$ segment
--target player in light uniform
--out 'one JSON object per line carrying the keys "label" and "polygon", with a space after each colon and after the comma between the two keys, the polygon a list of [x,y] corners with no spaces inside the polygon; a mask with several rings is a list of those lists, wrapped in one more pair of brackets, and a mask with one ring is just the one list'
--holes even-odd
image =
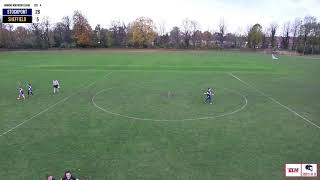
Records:
{"label": "player in light uniform", "polygon": [[212,104],[212,96],[214,95],[211,89],[212,88],[208,88],[207,92],[203,93],[206,95],[205,103],[210,102],[208,103]]}
{"label": "player in light uniform", "polygon": [[58,80],[53,80],[53,82],[54,94],[58,92],[59,92],[59,87],[60,89],[59,82]]}
{"label": "player in light uniform", "polygon": [[28,83],[28,96],[33,95],[33,91],[32,87],[30,83]]}
{"label": "player in light uniform", "polygon": [[25,97],[24,92],[22,88],[19,88],[19,94],[17,99],[19,100],[21,97],[25,100]]}

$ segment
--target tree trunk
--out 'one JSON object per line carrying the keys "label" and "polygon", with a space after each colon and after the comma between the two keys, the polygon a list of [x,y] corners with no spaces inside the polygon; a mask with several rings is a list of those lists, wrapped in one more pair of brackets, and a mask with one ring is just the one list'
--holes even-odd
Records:
{"label": "tree trunk", "polygon": [[304,37],[304,41],[303,54],[305,55],[306,48],[307,40],[307,35],[305,33]]}

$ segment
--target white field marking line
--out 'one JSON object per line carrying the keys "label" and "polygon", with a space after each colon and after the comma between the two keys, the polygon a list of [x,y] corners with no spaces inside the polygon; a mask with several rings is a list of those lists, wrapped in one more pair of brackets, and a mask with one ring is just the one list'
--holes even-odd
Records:
{"label": "white field marking line", "polygon": [[55,106],[61,103],[62,102],[63,102],[70,98],[73,95],[71,95],[65,98],[50,106],[42,111],[38,113],[26,120],[17,125],[6,131],[1,134],[0,133],[0,137],[8,133],[22,125],[36,117],[42,114]]}
{"label": "white field marking line", "polygon": [[103,77],[106,78],[111,74],[113,73],[111,72],[108,73]]}
{"label": "white field marking line", "polygon": [[252,86],[246,82],[242,80],[238,77],[234,75],[231,73],[228,74],[233,77],[249,87],[253,88],[255,90],[261,94],[262,95],[268,98],[277,104],[281,106],[291,112],[297,116],[301,118],[307,122],[308,122],[316,127],[320,129],[320,126],[311,121],[299,114],[295,111],[287,106],[286,106],[282,104],[281,103],[270,96],[267,95],[263,92],[253,86]]}
{"label": "white field marking line", "polygon": [[240,108],[228,113],[225,113],[220,115],[204,117],[188,119],[175,120],[161,119],[140,118],[138,117],[129,116],[113,112],[105,109],[96,104],[94,100],[96,96],[102,93],[103,92],[113,89],[114,88],[106,88],[108,89],[103,89],[95,94],[92,98],[91,100],[94,106],[99,109],[105,112],[110,114],[119,116],[127,118],[136,120],[149,121],[159,121],[157,122],[164,121],[176,121],[174,122],[181,121],[189,121],[202,120],[218,118],[218,117],[222,117],[234,114],[241,111],[247,106],[248,102],[247,97],[235,91],[231,90],[228,91],[232,91],[235,93],[239,95],[245,100],[245,104],[240,107]]}
{"label": "white field marking line", "polygon": [[[122,64],[117,65],[113,64],[114,65],[103,65],[87,66],[90,67],[145,67],[152,68],[156,67],[163,68],[213,68],[218,66],[182,66],[164,65],[153,66],[149,65],[129,65],[131,64],[125,65],[120,65]],[[74,65],[47,65],[27,65],[25,67],[45,68],[48,67],[71,67]],[[88,65],[80,65],[77,67],[85,67]]]}
{"label": "white field marking line", "polygon": [[[17,125],[6,131],[1,134],[0,133],[0,137],[1,137],[12,131],[22,125],[28,122],[29,121],[30,121],[36,117],[46,112],[57,105],[67,100],[71,97],[80,92],[81,91],[77,91],[77,92],[72,94],[65,98],[52,105],[38,113],[26,120],[22,122]],[[87,87],[87,88],[92,86],[93,85],[99,81],[97,80],[87,86],[84,86],[79,89],[81,89]],[[105,78],[111,74],[113,72],[110,72],[103,77]]]}

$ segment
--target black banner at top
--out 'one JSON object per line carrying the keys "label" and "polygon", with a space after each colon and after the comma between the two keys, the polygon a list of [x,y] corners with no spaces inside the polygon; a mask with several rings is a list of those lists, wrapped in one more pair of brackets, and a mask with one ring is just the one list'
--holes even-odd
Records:
{"label": "black banner at top", "polygon": [[3,23],[32,23],[32,16],[3,16]]}

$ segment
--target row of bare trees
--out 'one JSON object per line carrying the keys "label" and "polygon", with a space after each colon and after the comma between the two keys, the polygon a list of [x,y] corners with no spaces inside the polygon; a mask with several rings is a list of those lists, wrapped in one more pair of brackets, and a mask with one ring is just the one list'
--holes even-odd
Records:
{"label": "row of bare trees", "polygon": [[221,19],[216,32],[206,31],[201,31],[201,27],[198,22],[187,18],[183,20],[181,26],[175,26],[168,33],[165,29],[164,21],[157,27],[151,18],[141,17],[128,24],[117,21],[112,21],[110,28],[103,28],[98,24],[93,30],[86,17],[80,11],[75,11],[72,18],[67,16],[63,17],[61,21],[52,25],[48,18],[44,18],[40,24],[31,24],[26,27],[20,26],[15,28],[10,24],[6,24],[0,23],[0,48],[10,48],[14,49],[23,48],[73,48],[84,47],[105,48],[110,47],[125,48],[129,47],[142,48],[153,48],[157,47],[164,48],[181,48],[204,49],[239,48],[263,48],[290,50],[306,54],[315,54],[320,53],[320,24],[315,17],[308,16],[303,19],[298,18],[291,22],[287,22],[280,26],[276,23],[272,23],[267,27],[263,28],[259,23],[248,27],[246,33],[231,33],[227,31],[227,26],[224,20]]}
{"label": "row of bare trees", "polygon": [[262,26],[260,24],[256,24],[248,30],[248,47],[253,48],[268,48],[288,50],[296,51],[300,53],[307,54],[320,54],[320,22],[318,22],[316,17],[310,16],[306,16],[304,19],[298,18],[291,22],[287,22],[280,26],[276,23],[271,23],[270,26],[263,30]]}

